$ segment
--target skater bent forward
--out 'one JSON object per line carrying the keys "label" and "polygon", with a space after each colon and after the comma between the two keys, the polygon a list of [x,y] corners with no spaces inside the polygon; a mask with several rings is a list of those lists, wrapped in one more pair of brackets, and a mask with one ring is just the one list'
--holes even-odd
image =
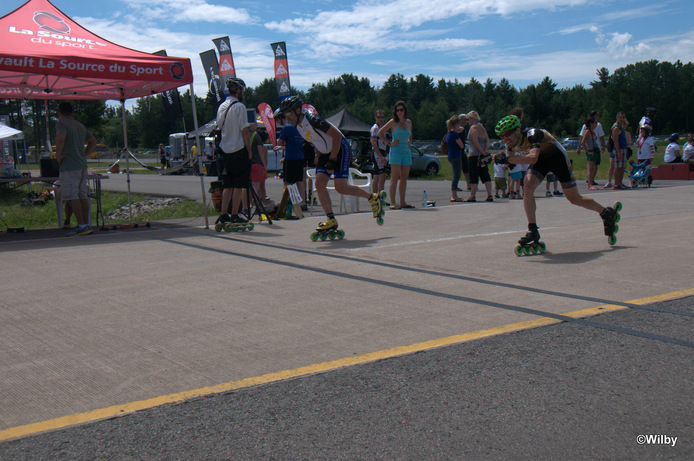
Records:
{"label": "skater bent forward", "polygon": [[336,191],[341,194],[356,196],[368,199],[375,217],[380,218],[382,214],[382,203],[378,194],[372,194],[348,183],[349,167],[351,160],[351,150],[347,141],[336,127],[313,113],[302,107],[303,101],[297,96],[289,96],[280,103],[280,111],[286,119],[287,123],[296,126],[300,136],[313,145],[318,154],[316,158],[316,191],[322,207],[327,217],[326,221],[319,224],[317,232],[332,231],[337,230],[337,221],[334,215],[327,185],[330,175],[334,174],[334,182]]}
{"label": "skater bent forward", "polygon": [[504,155],[500,156],[495,160],[502,162],[506,160],[512,164],[530,164],[524,183],[524,207],[528,223],[528,233],[518,242],[522,245],[532,242],[539,242],[539,235],[536,217],[536,204],[534,192],[549,171],[553,171],[560,183],[566,198],[573,204],[599,213],[604,223],[605,235],[612,236],[615,232],[615,217],[616,211],[611,207],[604,207],[591,198],[582,196],[579,192],[575,180],[572,176],[568,156],[561,144],[546,130],[531,128],[521,131],[519,118],[514,115],[510,115],[501,119],[496,126],[495,132],[507,146],[508,158]]}

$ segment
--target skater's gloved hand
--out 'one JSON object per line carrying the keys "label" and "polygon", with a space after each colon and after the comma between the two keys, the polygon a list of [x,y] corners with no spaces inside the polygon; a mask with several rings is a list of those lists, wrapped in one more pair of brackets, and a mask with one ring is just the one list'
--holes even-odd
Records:
{"label": "skater's gloved hand", "polygon": [[325,165],[325,169],[328,171],[335,171],[337,168],[337,161],[332,159],[333,158],[329,158]]}

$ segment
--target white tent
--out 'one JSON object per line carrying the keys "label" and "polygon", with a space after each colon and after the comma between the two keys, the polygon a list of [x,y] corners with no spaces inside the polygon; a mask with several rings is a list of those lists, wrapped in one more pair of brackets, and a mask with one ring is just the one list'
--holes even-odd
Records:
{"label": "white tent", "polygon": [[20,131],[10,127],[0,122],[0,140],[9,140],[7,141],[16,140],[20,140],[24,138],[23,133]]}

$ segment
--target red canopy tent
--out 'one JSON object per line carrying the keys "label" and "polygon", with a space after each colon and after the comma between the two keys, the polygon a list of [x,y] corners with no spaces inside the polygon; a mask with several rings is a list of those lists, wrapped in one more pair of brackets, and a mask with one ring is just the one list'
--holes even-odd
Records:
{"label": "red canopy tent", "polygon": [[[190,59],[157,55],[133,50],[110,42],[90,32],[75,22],[47,0],[29,0],[20,7],[0,18],[0,98],[10,99],[119,100],[122,106],[125,147],[128,151],[124,101],[128,99],[152,95],[189,84],[193,107],[194,125],[197,130],[197,120],[192,82],[193,77]],[[201,183],[205,202],[204,183]]]}

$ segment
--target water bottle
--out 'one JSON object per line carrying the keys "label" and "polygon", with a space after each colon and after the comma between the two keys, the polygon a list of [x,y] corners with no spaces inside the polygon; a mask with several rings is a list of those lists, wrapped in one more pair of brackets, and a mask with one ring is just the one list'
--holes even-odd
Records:
{"label": "water bottle", "polygon": [[423,190],[422,197],[422,208],[426,208],[428,205],[428,201],[427,194],[426,190]]}

